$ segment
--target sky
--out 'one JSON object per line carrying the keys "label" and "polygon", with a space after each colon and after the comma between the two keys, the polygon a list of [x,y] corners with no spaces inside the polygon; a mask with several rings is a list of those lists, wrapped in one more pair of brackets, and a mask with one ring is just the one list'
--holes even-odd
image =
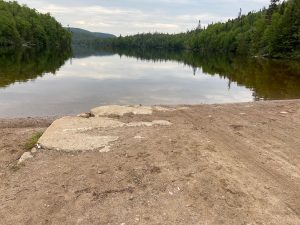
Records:
{"label": "sky", "polygon": [[244,15],[251,11],[256,11],[269,5],[269,0],[18,0],[19,3],[24,4],[30,7],[35,8],[39,11],[45,13],[49,12],[53,16],[64,26],[76,27],[85,29],[96,32],[105,32],[117,35],[127,35],[146,32],[154,32],[175,33],[184,32],[195,28],[200,20],[203,26],[213,22],[224,21],[237,16],[241,7]]}

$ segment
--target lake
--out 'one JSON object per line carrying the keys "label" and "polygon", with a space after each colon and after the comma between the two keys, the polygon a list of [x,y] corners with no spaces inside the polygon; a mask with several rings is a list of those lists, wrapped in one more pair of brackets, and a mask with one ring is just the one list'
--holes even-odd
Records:
{"label": "lake", "polygon": [[0,54],[0,117],[16,117],[66,115],[89,111],[91,107],[110,104],[141,104],[145,105],[162,104],[174,105],[179,104],[226,103],[255,101],[279,99],[293,99],[300,98],[300,61],[273,60],[250,58],[233,57],[226,55],[206,55],[187,52],[154,51],[116,50],[105,51],[97,49],[81,48],[76,47],[72,55],[67,52],[44,52],[38,53],[30,51],[9,52]]}

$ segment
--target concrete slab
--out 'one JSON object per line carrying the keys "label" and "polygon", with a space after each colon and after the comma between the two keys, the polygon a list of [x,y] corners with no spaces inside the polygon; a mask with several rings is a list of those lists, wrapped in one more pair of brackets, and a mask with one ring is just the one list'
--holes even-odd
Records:
{"label": "concrete slab", "polygon": [[[165,111],[163,112],[171,111],[175,111],[178,109],[174,108],[167,108],[159,106],[145,106],[135,105],[131,106],[127,105],[123,106],[119,105],[106,105],[108,106],[103,106],[95,108],[91,110],[90,114],[96,117],[106,116],[113,115],[123,116],[125,114],[131,113],[135,115],[150,115],[155,111]],[[86,117],[84,113],[79,116]]]}
{"label": "concrete slab", "polygon": [[110,127],[111,128],[121,127],[125,125],[125,124],[119,121],[113,119],[102,117],[98,118],[94,117],[87,119],[79,117],[65,117],[55,121],[46,131],[40,139],[38,143],[45,149],[49,149],[65,151],[69,152],[76,151],[82,151],[99,150],[107,146],[112,142],[118,140],[118,137],[114,136],[100,136],[89,134],[87,132],[95,129],[106,128]]}
{"label": "concrete slab", "polygon": [[102,136],[97,132],[106,128],[137,127],[166,126],[170,126],[172,124],[168,121],[162,120],[155,120],[151,122],[145,122],[141,121],[125,123],[115,119],[106,117],[104,116],[113,115],[117,115],[121,116],[128,113],[147,115],[152,114],[153,110],[162,111],[166,111],[169,109],[156,106],[152,107],[144,106],[129,106],[112,105],[108,106],[103,106],[92,109],[90,114],[82,114],[78,116],[69,116],[56,120],[46,131],[38,141],[38,146],[44,149],[56,150],[69,152],[76,151],[89,151],[98,150],[101,152],[108,152],[112,142],[116,141],[119,137],[110,134],[110,132],[101,132]]}
{"label": "concrete slab", "polygon": [[148,115],[152,114],[152,107],[146,106],[127,106],[113,105],[109,105],[107,106],[103,106],[95,108],[91,110],[91,114],[95,116],[96,117],[113,115],[117,115],[122,116],[125,114],[132,113],[136,115],[138,114],[143,115]]}

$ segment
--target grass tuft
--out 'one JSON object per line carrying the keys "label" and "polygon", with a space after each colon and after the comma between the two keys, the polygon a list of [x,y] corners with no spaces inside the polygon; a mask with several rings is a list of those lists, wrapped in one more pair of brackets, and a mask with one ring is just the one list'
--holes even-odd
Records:
{"label": "grass tuft", "polygon": [[29,151],[30,150],[36,145],[39,139],[42,135],[44,133],[40,132],[35,132],[30,139],[26,140],[28,141],[26,142],[24,148],[25,146],[25,150]]}

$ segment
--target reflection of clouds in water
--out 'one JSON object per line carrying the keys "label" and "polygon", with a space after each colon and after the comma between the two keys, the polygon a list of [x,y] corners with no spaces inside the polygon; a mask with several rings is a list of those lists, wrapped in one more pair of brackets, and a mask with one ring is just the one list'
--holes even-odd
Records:
{"label": "reflection of clouds in water", "polygon": [[248,102],[252,100],[253,100],[252,94],[249,94],[249,91],[244,89],[245,88],[234,87],[232,88],[236,89],[231,92],[227,92],[229,93],[226,95],[224,95],[224,93],[217,94],[213,94],[205,95],[205,99],[203,103],[226,103],[231,102],[229,103],[242,102]]}
{"label": "reflection of clouds in water", "polygon": [[99,80],[106,79],[138,79],[147,78],[151,77],[151,79],[161,79],[167,77],[172,78],[199,79],[207,79],[211,76],[207,76],[202,73],[202,69],[198,68],[195,77],[193,74],[193,68],[184,64],[173,61],[157,61],[157,62],[142,60],[137,60],[136,58],[123,56],[121,59],[118,55],[107,57],[97,57],[95,56],[86,58],[76,59],[73,60],[72,64],[67,64],[61,68],[58,74],[61,77],[66,76],[79,77],[99,79]]}
{"label": "reflection of clouds in water", "polygon": [[6,89],[0,91],[0,115],[4,116],[8,115],[13,117],[24,116],[42,116],[62,114],[74,114],[86,111],[93,107],[108,104],[142,104],[146,105],[161,104],[189,104],[212,103],[238,102],[253,101],[252,91],[244,87],[238,87],[235,83],[231,83],[230,91],[228,88],[228,79],[221,78],[218,76],[210,76],[205,74],[199,69],[194,77],[192,68],[183,64],[171,61],[163,62],[136,61],[136,59],[124,57],[120,59],[117,55],[106,57],[92,57],[73,60],[73,64],[67,64],[60,69],[55,75],[48,74],[35,80],[34,82],[24,83],[17,83]]}

